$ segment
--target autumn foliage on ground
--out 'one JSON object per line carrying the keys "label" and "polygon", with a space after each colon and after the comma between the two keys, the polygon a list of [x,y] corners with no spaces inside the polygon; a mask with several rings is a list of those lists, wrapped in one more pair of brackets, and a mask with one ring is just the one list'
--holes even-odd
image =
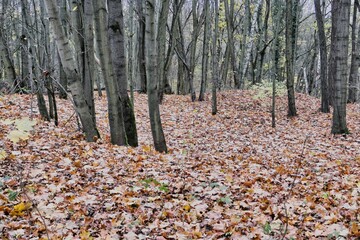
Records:
{"label": "autumn foliage on ground", "polygon": [[277,125],[275,129],[271,127],[271,99],[265,96],[257,98],[254,91],[229,91],[219,93],[219,111],[216,116],[211,115],[210,95],[205,102],[190,102],[188,96],[167,96],[161,108],[163,125],[170,153],[161,154],[153,150],[145,95],[136,95],[135,105],[140,147],[135,148],[114,146],[109,143],[109,133],[105,98],[97,98],[97,122],[102,138],[95,143],[87,143],[79,131],[73,108],[69,101],[58,100],[60,127],[38,119],[35,97],[28,95],[14,95],[0,97],[0,129],[0,236],[4,239],[223,239],[356,239],[360,237],[360,106],[348,105],[348,124],[351,134],[344,136],[334,136],[330,133],[331,125],[331,114],[319,113],[319,100],[301,94],[297,95],[298,117],[287,118],[286,96],[277,98]]}

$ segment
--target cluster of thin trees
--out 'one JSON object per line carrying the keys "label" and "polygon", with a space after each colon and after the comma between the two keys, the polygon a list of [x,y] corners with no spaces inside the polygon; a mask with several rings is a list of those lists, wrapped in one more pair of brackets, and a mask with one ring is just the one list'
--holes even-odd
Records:
{"label": "cluster of thin trees", "polygon": [[[67,98],[69,90],[74,107],[88,141],[95,141],[99,136],[96,126],[94,99],[94,85],[99,92],[105,86],[108,105],[111,140],[112,144],[137,146],[138,142],[133,105],[133,95],[129,96],[134,90],[148,94],[149,113],[155,148],[159,151],[167,151],[164,134],[161,125],[159,106],[165,94],[189,94],[192,101],[204,101],[206,89],[211,87],[212,97],[212,113],[216,115],[216,91],[223,89],[244,89],[252,85],[271,81],[273,88],[273,126],[275,126],[275,99],[277,82],[286,84],[288,99],[288,116],[297,116],[295,91],[301,91],[321,98],[321,112],[329,112],[333,106],[332,133],[347,133],[346,118],[346,103],[358,101],[358,82],[360,31],[357,25],[359,6],[358,0],[329,1],[325,0],[145,0],[128,1],[110,0],[105,1],[91,0],[1,0],[0,29],[1,89],[36,93],[40,114],[44,119],[57,121],[55,91],[63,98]],[[45,91],[48,98],[47,105],[43,95]]]}

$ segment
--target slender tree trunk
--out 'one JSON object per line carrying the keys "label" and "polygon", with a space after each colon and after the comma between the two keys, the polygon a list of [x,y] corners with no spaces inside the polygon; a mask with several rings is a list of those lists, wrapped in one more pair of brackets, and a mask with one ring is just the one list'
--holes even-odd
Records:
{"label": "slender tree trunk", "polygon": [[266,53],[266,50],[268,46],[268,27],[270,12],[270,0],[265,0],[266,3],[265,16],[263,29],[261,30],[262,34],[262,39],[260,45],[259,52],[259,56],[256,74],[256,82],[259,83],[263,80],[262,79],[263,66]]}
{"label": "slender tree trunk", "polygon": [[203,46],[202,63],[202,67],[201,86],[198,100],[200,101],[204,101],[204,97],[206,89],[206,86],[208,74],[209,45],[210,20],[209,7],[209,1],[211,0],[205,0],[205,17],[204,22],[205,20],[204,27]]}
{"label": "slender tree trunk", "polygon": [[286,40],[286,76],[287,78],[286,83],[288,95],[288,116],[297,116],[295,102],[294,79],[294,60],[295,48],[294,50],[296,39],[295,41],[296,35],[296,31],[294,30],[297,26],[296,18],[294,18],[294,14],[298,14],[295,10],[294,4],[295,6],[294,0],[286,1],[286,30],[285,34]]}
{"label": "slender tree trunk", "polygon": [[162,0],[161,10],[160,13],[158,23],[158,28],[157,37],[158,47],[157,45],[158,51],[158,71],[159,81],[159,89],[158,91],[160,104],[162,102],[165,89],[165,87],[168,83],[166,82],[167,78],[164,76],[168,73],[165,72],[165,68],[166,46],[166,28],[167,22],[170,6],[170,0]]}
{"label": "slender tree trunk", "polygon": [[319,41],[320,57],[320,68],[321,90],[321,112],[326,113],[330,112],[329,103],[328,83],[327,72],[327,53],[326,38],[324,26],[324,19],[323,14],[321,10],[320,0],[314,0],[316,18],[317,22],[318,32]]}
{"label": "slender tree trunk", "polygon": [[[61,87],[59,89],[59,97],[62,99],[66,99],[67,97],[67,88],[68,83],[67,79],[62,63],[61,64],[60,54],[58,54],[59,70],[59,82],[61,85]],[[57,0],[57,3],[59,7],[59,10],[61,22],[66,36],[68,35],[67,32],[67,25],[68,23],[66,15],[66,7],[66,0]]]}
{"label": "slender tree trunk", "polygon": [[128,57],[129,61],[128,68],[128,75],[130,87],[131,101],[133,108],[134,106],[134,78],[133,74],[134,64],[133,57],[134,59],[134,54],[133,36],[135,35],[134,30],[134,10],[133,1],[130,1],[129,4],[130,17],[129,30],[130,32],[128,38]]}
{"label": "slender tree trunk", "polygon": [[69,81],[69,85],[73,98],[75,106],[76,112],[78,113],[87,141],[95,141],[99,138],[99,134],[97,128],[85,99],[79,71],[76,69],[76,65],[73,54],[68,41],[64,34],[58,14],[57,6],[55,0],[47,0],[46,5],[48,12],[50,22],[54,33],[56,44],[58,48],[62,63],[67,76]]}
{"label": "slender tree trunk", "polygon": [[281,16],[282,16],[281,12],[282,4],[280,0],[275,0],[274,2],[273,9],[273,13],[274,25],[273,29],[274,33],[274,42],[273,40],[274,48],[274,72],[272,80],[272,109],[271,113],[272,119],[272,127],[275,128],[276,126],[276,82],[279,81],[280,72],[279,68],[280,62],[280,39],[279,35],[281,30],[280,28],[281,24]]}
{"label": "slender tree trunk", "polygon": [[159,104],[158,99],[157,86],[158,82],[157,63],[157,53],[155,31],[155,0],[146,0],[146,30],[145,34],[146,50],[146,68],[148,79],[147,85],[148,103],[150,119],[151,128],[155,149],[160,152],[167,152],[167,148],[165,138],[163,131],[161,122]]}
{"label": "slender tree trunk", "polygon": [[351,41],[352,50],[351,57],[350,73],[349,78],[349,87],[348,100],[346,100],[350,103],[354,103],[357,101],[358,89],[358,78],[359,62],[360,54],[357,52],[359,51],[358,44],[359,40],[357,38],[357,31],[360,33],[357,28],[358,28],[357,23],[357,14],[359,10],[359,1],[355,0],[353,10],[352,24]]}
{"label": "slender tree trunk", "polygon": [[116,0],[108,0],[109,14],[109,30],[108,28],[110,46],[112,50],[111,52],[111,56],[113,64],[116,82],[118,83],[121,102],[122,106],[124,122],[127,139],[129,145],[134,147],[138,146],[138,142],[136,126],[135,117],[132,104],[127,92],[128,85],[127,81],[126,62],[124,27],[122,1]]}
{"label": "slender tree trunk", "polygon": [[[127,140],[124,122],[123,114],[122,103],[119,91],[118,83],[115,78],[114,70],[114,66],[112,61],[112,57],[109,46],[108,29],[108,15],[106,9],[106,3],[103,1],[93,0],[93,4],[95,21],[95,33],[99,51],[99,55],[101,67],[103,73],[106,91],[107,95],[108,107],[108,114],[110,129],[111,144],[122,145],[127,145]],[[111,49],[112,52],[116,49]]]}
{"label": "slender tree trunk", "polygon": [[239,72],[239,81],[240,87],[242,90],[245,86],[245,81],[246,63],[247,43],[248,39],[248,35],[250,35],[251,31],[251,11],[250,0],[245,0],[245,15],[244,24],[242,32],[243,40],[241,41],[240,48],[239,67],[238,66]]}
{"label": "slender tree trunk", "polygon": [[139,92],[144,93],[148,92],[147,91],[146,87],[147,87],[146,63],[145,56],[145,37],[146,19],[144,14],[143,5],[143,0],[136,0],[136,2],[138,17],[139,31],[137,37],[138,35],[138,60],[140,79],[140,87]]}
{"label": "slender tree trunk", "polygon": [[6,10],[7,12],[8,4],[8,0],[3,0],[2,3],[2,12],[0,15],[0,57],[2,58],[4,67],[5,79],[6,79],[8,84],[11,85],[16,85],[16,77],[17,79],[16,73],[9,49],[6,42],[4,32],[3,33],[4,25],[4,17]]}
{"label": "slender tree trunk", "polygon": [[95,55],[94,44],[94,26],[93,22],[94,18],[92,0],[83,0],[83,34],[84,32],[83,39],[83,47],[84,51],[82,54],[83,68],[84,66],[83,73],[83,79],[82,79],[84,87],[85,94],[85,98],[92,114],[94,118],[94,122],[96,122],[95,112],[94,93],[94,85],[96,73],[95,68],[95,58],[94,53]]}
{"label": "slender tree trunk", "polygon": [[217,87],[219,79],[219,72],[218,67],[219,53],[217,45],[218,44],[218,40],[219,28],[218,30],[219,22],[219,11],[218,0],[214,0],[214,4],[213,9],[215,21],[214,24],[215,24],[214,29],[213,37],[212,58],[212,66],[213,68],[212,73],[213,77],[212,88],[212,115],[218,114],[217,113]]}
{"label": "slender tree trunk", "polygon": [[346,111],[347,93],[348,67],[347,60],[348,54],[349,32],[350,13],[351,1],[349,0],[344,0],[340,1],[332,1],[332,41],[335,41],[332,44],[333,49],[332,50],[333,55],[331,61],[333,61],[334,70],[334,88],[335,90],[334,95],[332,129],[332,134],[344,134],[348,133],[348,130],[346,122]]}

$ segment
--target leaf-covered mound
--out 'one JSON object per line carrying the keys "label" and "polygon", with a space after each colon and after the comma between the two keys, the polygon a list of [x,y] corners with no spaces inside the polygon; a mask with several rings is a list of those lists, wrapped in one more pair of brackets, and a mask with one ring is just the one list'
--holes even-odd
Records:
{"label": "leaf-covered mound", "polygon": [[355,239],[360,237],[359,221],[360,181],[360,110],[358,105],[348,105],[348,124],[351,134],[344,136],[334,136],[330,134],[331,114],[319,113],[319,100],[303,95],[297,95],[298,118],[287,118],[286,97],[277,97],[277,129],[271,127],[270,98],[253,98],[256,93],[249,91],[230,91],[219,93],[219,114],[212,117],[210,100],[192,103],[184,96],[167,96],[161,108],[163,125],[170,153],[161,155],[153,150],[145,95],[136,95],[135,104],[140,147],[136,148],[121,147],[109,145],[109,133],[105,98],[97,99],[97,121],[102,137],[97,143],[86,143],[79,131],[70,103],[59,99],[60,127],[38,120],[30,135],[15,142],[8,137],[10,132],[16,130],[16,125],[3,122],[38,116],[32,113],[36,104],[33,97],[15,95],[0,99],[0,145],[0,235],[6,239],[75,239],[278,239],[285,235],[288,239],[337,238]]}

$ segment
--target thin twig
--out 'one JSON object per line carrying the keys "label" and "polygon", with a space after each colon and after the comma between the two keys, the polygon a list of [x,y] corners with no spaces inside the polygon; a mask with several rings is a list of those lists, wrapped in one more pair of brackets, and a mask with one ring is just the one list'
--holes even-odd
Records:
{"label": "thin twig", "polygon": [[287,210],[286,203],[290,196],[292,195],[296,180],[299,175],[299,173],[302,161],[301,161],[304,156],[305,147],[309,136],[307,134],[306,137],[304,141],[302,151],[299,159],[298,162],[294,178],[291,184],[290,185],[290,189],[287,195],[284,199],[284,203],[285,217],[285,229],[283,233],[281,233],[281,240],[284,240],[286,236],[288,230],[289,220],[288,212]]}

